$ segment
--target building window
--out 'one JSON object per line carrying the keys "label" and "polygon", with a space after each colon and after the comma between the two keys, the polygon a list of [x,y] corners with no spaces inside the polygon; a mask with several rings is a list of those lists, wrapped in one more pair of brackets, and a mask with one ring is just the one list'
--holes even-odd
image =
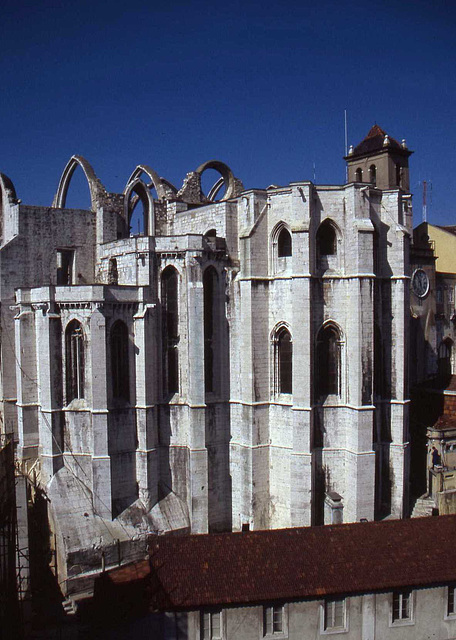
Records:
{"label": "building window", "polygon": [[453,584],[448,586],[447,606],[447,616],[452,616],[456,615],[455,602],[455,597],[456,585]]}
{"label": "building window", "polygon": [[277,254],[279,258],[284,257],[288,257],[292,255],[292,240],[291,235],[286,228],[282,228],[278,236],[277,244],[278,250],[278,254]]}
{"label": "building window", "polygon": [[401,186],[402,170],[401,166],[398,163],[395,168],[396,170],[396,184],[399,188]]}
{"label": "building window", "polygon": [[275,393],[282,394],[292,394],[292,340],[291,335],[287,328],[282,326],[275,332],[273,340],[274,344],[274,363]]}
{"label": "building window", "polygon": [[109,260],[108,271],[108,284],[111,285],[117,285],[118,283],[118,272],[117,261],[114,257]]}
{"label": "building window", "polygon": [[405,621],[411,620],[412,614],[411,607],[412,593],[409,589],[404,591],[393,592],[392,609],[392,623],[396,622]]}
{"label": "building window", "polygon": [[355,182],[363,182],[363,172],[361,168],[358,168],[355,172]]}
{"label": "building window", "polygon": [[66,370],[66,400],[68,405],[74,399],[84,397],[84,337],[81,324],[77,321],[73,319],[68,325],[65,332],[65,348]]}
{"label": "building window", "polygon": [[114,323],[110,333],[111,363],[113,398],[129,401],[129,352],[128,345],[129,341],[128,334],[128,329],[124,322],[119,320]]}
{"label": "building window", "polygon": [[282,634],[284,633],[284,605],[275,605],[273,606],[267,606],[263,607],[263,636],[270,636]]}
{"label": "building window", "polygon": [[329,220],[325,220],[319,227],[316,235],[317,251],[317,257],[337,255],[337,241],[336,232],[334,227]]}
{"label": "building window", "polygon": [[345,610],[346,612],[345,598],[325,599],[324,608],[324,630],[326,631],[336,629],[341,629],[345,628]]}
{"label": "building window", "polygon": [[213,611],[209,611],[201,612],[200,627],[201,632],[200,634],[201,640],[220,640],[222,637],[222,610],[215,610]]}
{"label": "building window", "polygon": [[73,283],[73,274],[74,252],[73,250],[57,250],[57,286],[70,285]]}
{"label": "building window", "polygon": [[453,343],[450,338],[445,338],[440,344],[438,350],[438,375],[441,383],[447,383],[452,374],[452,349]]}
{"label": "building window", "polygon": [[373,186],[376,186],[376,167],[375,165],[371,165],[369,170],[369,174],[370,182]]}
{"label": "building window", "polygon": [[170,266],[163,271],[161,281],[162,307],[163,347],[164,389],[166,393],[170,394],[178,392],[179,386],[178,363],[178,348],[179,338],[178,315],[178,277],[177,270]]}
{"label": "building window", "polygon": [[217,321],[217,303],[218,276],[216,271],[212,266],[205,270],[203,277],[204,317],[204,358],[205,392],[211,392],[215,391],[215,380],[216,356],[215,351],[216,343]]}
{"label": "building window", "polygon": [[316,365],[317,397],[340,394],[340,334],[334,326],[330,325],[320,329],[317,339],[316,358]]}

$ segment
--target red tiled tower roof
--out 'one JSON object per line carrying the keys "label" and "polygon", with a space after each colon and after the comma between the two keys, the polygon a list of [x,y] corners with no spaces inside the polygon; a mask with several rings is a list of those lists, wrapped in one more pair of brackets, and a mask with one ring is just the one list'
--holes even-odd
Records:
{"label": "red tiled tower roof", "polygon": [[[374,124],[366,136],[354,149],[352,154],[348,157],[351,158],[358,156],[368,155],[387,149],[393,150],[402,154],[411,155],[411,152],[407,149],[403,148],[399,142],[390,136],[378,125]],[[384,144],[384,138],[388,135],[389,144],[385,147]]]}

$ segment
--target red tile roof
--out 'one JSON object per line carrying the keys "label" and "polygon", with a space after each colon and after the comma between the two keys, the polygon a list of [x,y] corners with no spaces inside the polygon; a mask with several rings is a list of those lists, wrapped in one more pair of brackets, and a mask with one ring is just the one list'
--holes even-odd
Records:
{"label": "red tile roof", "polygon": [[111,598],[116,587],[123,600],[129,591],[133,602],[139,597],[153,609],[193,609],[209,605],[258,603],[279,600],[291,601],[297,599],[394,589],[407,586],[422,586],[456,581],[456,565],[450,559],[456,540],[456,515],[413,519],[238,533],[199,535],[159,536],[150,542],[150,574],[148,561],[104,574],[104,591],[108,586]]}
{"label": "red tile roof", "polygon": [[[383,144],[386,133],[382,128],[375,124],[370,130],[364,140],[355,147],[353,153],[348,157],[351,158],[358,156],[367,155],[386,149]],[[403,154],[410,155],[411,152],[403,148],[400,143],[390,136],[388,136],[389,140],[389,145],[387,148],[392,149]]]}

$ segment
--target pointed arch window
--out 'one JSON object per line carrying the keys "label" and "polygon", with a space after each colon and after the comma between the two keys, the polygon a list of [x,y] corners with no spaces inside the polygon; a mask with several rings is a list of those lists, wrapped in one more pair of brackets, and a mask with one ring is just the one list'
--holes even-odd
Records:
{"label": "pointed arch window", "polygon": [[319,227],[316,236],[317,250],[317,254],[319,257],[326,256],[333,256],[337,254],[337,238],[335,229],[329,220],[325,220]]}
{"label": "pointed arch window", "polygon": [[279,258],[284,257],[288,257],[292,255],[292,240],[290,232],[284,226],[280,232],[278,236],[277,243],[277,254]]}
{"label": "pointed arch window", "polygon": [[274,381],[275,393],[280,394],[292,394],[292,338],[290,332],[286,327],[282,326],[276,331],[273,339],[274,343]]}
{"label": "pointed arch window", "polygon": [[341,368],[340,363],[340,333],[334,325],[329,325],[320,329],[317,337],[316,360],[316,368],[317,398],[329,395],[340,395],[340,372]]}
{"label": "pointed arch window", "polygon": [[216,344],[217,322],[217,300],[218,276],[214,267],[208,267],[205,271],[203,277],[204,309],[204,360],[205,392],[214,392],[216,389]]}
{"label": "pointed arch window", "polygon": [[176,393],[179,389],[178,356],[179,329],[178,324],[178,274],[175,268],[169,266],[163,271],[161,279],[162,309],[163,341],[163,346],[164,388],[166,393]]}
{"label": "pointed arch window", "polygon": [[118,319],[112,327],[110,334],[111,366],[112,378],[112,390],[114,399],[121,399],[129,401],[130,397],[129,382],[129,351],[128,346],[129,342],[128,329],[125,323]]}
{"label": "pointed arch window", "polygon": [[85,380],[84,369],[84,336],[81,324],[77,321],[73,319],[68,325],[65,332],[65,348],[66,370],[66,398],[67,404],[73,400],[79,398],[84,398],[84,384]]}

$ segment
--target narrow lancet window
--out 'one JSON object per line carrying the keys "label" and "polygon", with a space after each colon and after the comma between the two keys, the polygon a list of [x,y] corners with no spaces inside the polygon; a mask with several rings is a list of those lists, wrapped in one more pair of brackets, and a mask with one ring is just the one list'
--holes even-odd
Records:
{"label": "narrow lancet window", "polygon": [[340,337],[338,332],[334,326],[328,326],[320,330],[317,341],[316,366],[317,368],[317,397],[332,395],[336,395],[340,393]]}
{"label": "narrow lancet window", "polygon": [[81,324],[77,321],[73,319],[66,328],[65,337],[66,375],[66,399],[68,404],[75,399],[84,397],[84,337]]}
{"label": "narrow lancet window", "polygon": [[279,394],[292,394],[292,340],[291,335],[286,327],[282,326],[274,332],[272,339],[273,352],[274,362],[274,393]]}
{"label": "narrow lancet window", "polygon": [[215,378],[216,362],[215,355],[217,323],[216,307],[218,278],[216,270],[212,266],[205,270],[203,278],[204,304],[204,360],[205,392],[215,392]]}
{"label": "narrow lancet window", "polygon": [[178,360],[178,344],[179,340],[178,317],[178,275],[176,270],[172,267],[168,267],[163,271],[161,284],[162,302],[163,343],[164,385],[165,392],[170,393],[176,393],[179,389]]}
{"label": "narrow lancet window", "polygon": [[112,383],[113,398],[129,401],[129,370],[128,329],[124,322],[119,320],[114,323],[110,335],[111,359]]}

